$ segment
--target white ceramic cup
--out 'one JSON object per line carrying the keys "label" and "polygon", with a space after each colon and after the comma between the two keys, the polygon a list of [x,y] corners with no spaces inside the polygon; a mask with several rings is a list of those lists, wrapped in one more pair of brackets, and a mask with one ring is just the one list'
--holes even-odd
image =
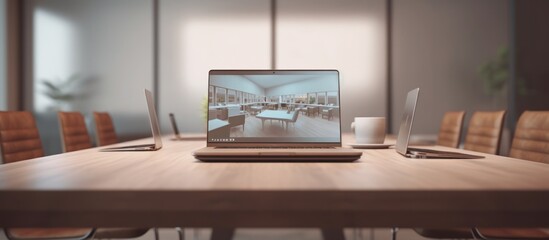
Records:
{"label": "white ceramic cup", "polygon": [[351,127],[354,131],[356,143],[361,144],[380,144],[384,143],[386,132],[386,121],[385,117],[355,117],[354,123],[351,123]]}

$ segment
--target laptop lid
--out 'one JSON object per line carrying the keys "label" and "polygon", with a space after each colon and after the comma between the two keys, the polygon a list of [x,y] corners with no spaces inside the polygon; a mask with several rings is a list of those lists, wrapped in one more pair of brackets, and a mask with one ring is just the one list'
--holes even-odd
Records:
{"label": "laptop lid", "polygon": [[162,142],[161,135],[159,127],[159,122],[158,120],[153,97],[152,92],[146,89],[144,89],[147,103],[148,113],[150,124],[151,129],[154,141],[154,148],[159,150],[162,146]]}
{"label": "laptop lid", "polygon": [[172,129],[174,133],[175,138],[180,138],[178,127],[176,122],[175,117],[173,113],[169,113],[170,122],[171,122]]}
{"label": "laptop lid", "polygon": [[339,72],[335,70],[210,70],[209,75],[208,96],[207,147],[233,147],[280,146],[284,147],[301,146],[327,146],[331,147],[341,146],[340,101],[340,93]]}
{"label": "laptop lid", "polygon": [[396,146],[395,148],[397,152],[403,155],[406,155],[408,150],[408,144],[411,132],[414,117],[418,99],[419,95],[419,88],[414,89],[408,92],[405,104],[404,111],[399,129]]}

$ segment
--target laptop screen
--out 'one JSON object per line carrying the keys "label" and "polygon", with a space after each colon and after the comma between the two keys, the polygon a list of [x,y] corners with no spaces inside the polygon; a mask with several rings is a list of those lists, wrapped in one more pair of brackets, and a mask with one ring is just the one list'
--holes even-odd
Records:
{"label": "laptop screen", "polygon": [[397,152],[401,154],[406,155],[408,148],[409,137],[410,137],[415,111],[417,105],[417,101],[419,96],[419,88],[414,89],[408,92],[405,104],[404,111],[401,122],[398,134],[396,146],[395,148]]}
{"label": "laptop screen", "polygon": [[341,143],[339,84],[339,74],[337,70],[212,70],[209,74],[208,113],[208,143]]}
{"label": "laptop screen", "polygon": [[154,98],[151,91],[150,91],[146,89],[144,90],[145,94],[147,103],[148,112],[153,139],[154,139],[155,149],[160,149],[162,146],[162,142],[160,130],[159,126],[159,122],[158,120],[154,102]]}

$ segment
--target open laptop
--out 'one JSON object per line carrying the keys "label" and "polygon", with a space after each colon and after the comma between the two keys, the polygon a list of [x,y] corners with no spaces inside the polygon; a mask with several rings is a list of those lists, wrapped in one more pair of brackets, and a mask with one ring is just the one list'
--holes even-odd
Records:
{"label": "open laptop", "polygon": [[182,140],[182,136],[181,138],[178,127],[176,122],[175,117],[173,113],[169,113],[169,117],[173,132],[174,132],[174,139],[171,140]]}
{"label": "open laptop", "polygon": [[169,113],[169,117],[172,128],[174,134],[174,138],[169,139],[173,141],[183,141],[188,140],[186,141],[193,140],[202,140],[206,139],[206,135],[202,134],[188,134],[188,133],[183,136],[181,136],[179,131],[178,126],[176,122],[175,116],[173,113]]}
{"label": "open laptop", "polygon": [[350,162],[361,158],[362,152],[341,148],[341,141],[339,72],[335,70],[210,70],[209,75],[209,89],[207,133],[207,147],[194,152],[196,158],[203,161],[332,161]]}
{"label": "open laptop", "polygon": [[135,145],[119,147],[105,148],[101,149],[101,151],[154,151],[162,148],[162,141],[156,111],[154,104],[153,94],[148,90],[146,89],[144,90],[147,104],[149,120],[154,142],[151,144]]}
{"label": "open laptop", "polygon": [[404,111],[400,126],[396,145],[395,149],[400,154],[410,158],[427,158],[450,159],[474,159],[485,158],[482,156],[472,155],[454,152],[444,151],[440,151],[428,149],[410,148],[408,144],[411,132],[412,126],[419,95],[419,88],[416,88],[408,93],[406,99]]}

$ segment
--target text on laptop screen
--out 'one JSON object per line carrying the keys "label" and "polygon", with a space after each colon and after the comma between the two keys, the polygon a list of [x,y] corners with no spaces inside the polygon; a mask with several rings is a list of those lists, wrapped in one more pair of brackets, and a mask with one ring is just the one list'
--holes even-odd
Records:
{"label": "text on laptop screen", "polygon": [[341,141],[340,126],[339,76],[336,70],[316,71],[232,71],[212,70],[209,77],[208,110],[208,143],[255,143],[337,143]]}

